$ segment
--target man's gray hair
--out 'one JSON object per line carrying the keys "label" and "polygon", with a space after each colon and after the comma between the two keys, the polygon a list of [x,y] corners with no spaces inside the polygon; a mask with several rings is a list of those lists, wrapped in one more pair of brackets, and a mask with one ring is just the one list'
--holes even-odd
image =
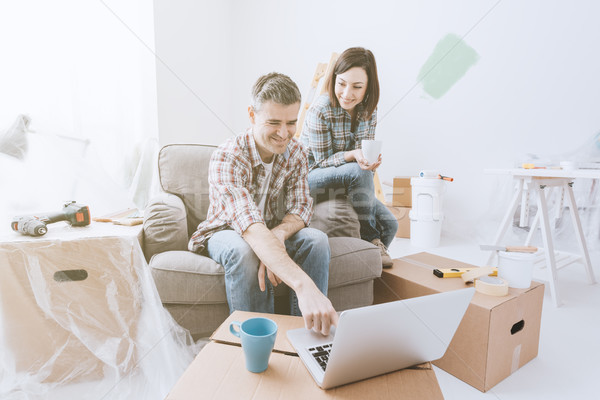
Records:
{"label": "man's gray hair", "polygon": [[257,80],[252,89],[252,94],[251,105],[255,111],[259,111],[261,107],[265,102],[270,101],[283,105],[289,105],[301,102],[301,94],[296,84],[287,76],[280,73],[273,72],[262,76]]}

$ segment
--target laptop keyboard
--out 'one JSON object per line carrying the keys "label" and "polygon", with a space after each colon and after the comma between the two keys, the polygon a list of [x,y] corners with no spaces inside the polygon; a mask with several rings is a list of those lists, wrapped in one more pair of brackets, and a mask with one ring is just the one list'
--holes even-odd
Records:
{"label": "laptop keyboard", "polygon": [[330,352],[332,347],[332,343],[324,345],[308,348],[309,353],[310,353],[325,372]]}

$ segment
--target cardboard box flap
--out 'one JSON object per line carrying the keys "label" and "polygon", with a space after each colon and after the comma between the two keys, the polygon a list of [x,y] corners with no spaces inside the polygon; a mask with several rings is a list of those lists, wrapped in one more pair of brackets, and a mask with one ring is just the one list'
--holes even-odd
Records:
{"label": "cardboard box flap", "polygon": [[396,177],[393,179],[392,198],[392,205],[395,206],[406,207],[410,208],[412,205],[412,196],[411,177]]}
{"label": "cardboard box flap", "polygon": [[394,192],[405,189],[406,188],[411,188],[411,177],[394,177],[393,180],[393,192]]}
{"label": "cardboard box flap", "polygon": [[462,262],[452,259],[440,256],[425,252],[421,252],[406,256],[401,258],[401,260],[410,260],[428,267],[435,268],[453,268],[457,267],[461,268],[478,267],[478,266]]}
{"label": "cardboard box flap", "polygon": [[[461,278],[439,278],[433,275],[433,270],[437,268],[478,268],[478,266],[465,263],[424,252],[400,258],[394,265],[393,268],[400,268],[402,277],[432,289],[437,292],[447,291],[460,289],[471,286],[464,283]],[[471,303],[474,305],[480,306],[490,310],[507,301],[544,284],[533,281],[529,289],[521,289],[509,288],[509,293],[505,296],[492,296],[476,292]]]}
{"label": "cardboard box flap", "polygon": [[245,367],[243,352],[239,347],[212,342],[207,344],[167,396],[166,400],[203,399],[317,399],[368,399],[372,398],[383,399],[444,399],[434,372],[429,363],[423,364],[418,368],[406,369],[324,391],[318,387],[298,357],[277,353],[272,353],[267,371],[257,374],[248,372]]}
{"label": "cardboard box flap", "polygon": [[[217,342],[234,345],[241,346],[241,342],[239,338],[231,333],[229,329],[230,323],[234,321],[242,322],[248,319],[256,317],[260,317],[273,319],[271,314],[241,311],[234,311],[219,327],[213,334],[210,339]],[[278,332],[273,351],[287,354],[296,355],[295,350],[288,341],[285,333],[287,330],[300,328],[304,327],[303,319],[298,317],[282,315],[277,315],[276,322],[278,326]]]}

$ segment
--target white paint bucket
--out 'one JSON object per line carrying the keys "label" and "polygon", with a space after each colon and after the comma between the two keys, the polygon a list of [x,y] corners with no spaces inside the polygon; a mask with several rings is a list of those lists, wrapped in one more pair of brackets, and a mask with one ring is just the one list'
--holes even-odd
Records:
{"label": "white paint bucket", "polygon": [[514,288],[529,288],[531,284],[533,272],[535,257],[534,253],[507,252],[501,251],[498,254],[498,277],[508,280],[509,287]]}
{"label": "white paint bucket", "polygon": [[443,216],[442,208],[443,204],[443,195],[445,188],[444,181],[436,178],[424,178],[411,178],[412,194],[412,208],[409,213],[410,223],[410,233],[411,245],[418,247],[424,247],[429,248],[438,246],[440,241]]}
{"label": "white paint bucket", "polygon": [[410,235],[411,245],[417,247],[430,248],[439,246],[441,235],[442,220],[435,221],[417,220],[410,219]]}

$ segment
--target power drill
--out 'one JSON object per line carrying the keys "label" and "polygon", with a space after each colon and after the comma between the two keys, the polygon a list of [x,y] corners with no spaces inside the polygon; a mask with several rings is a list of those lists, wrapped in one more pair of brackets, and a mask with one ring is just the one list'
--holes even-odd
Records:
{"label": "power drill", "polygon": [[14,217],[11,223],[12,229],[25,235],[36,236],[41,236],[47,233],[47,224],[63,221],[67,221],[72,226],[85,226],[90,224],[90,214],[88,206],[84,206],[73,201],[64,204],[63,209],[57,213]]}

